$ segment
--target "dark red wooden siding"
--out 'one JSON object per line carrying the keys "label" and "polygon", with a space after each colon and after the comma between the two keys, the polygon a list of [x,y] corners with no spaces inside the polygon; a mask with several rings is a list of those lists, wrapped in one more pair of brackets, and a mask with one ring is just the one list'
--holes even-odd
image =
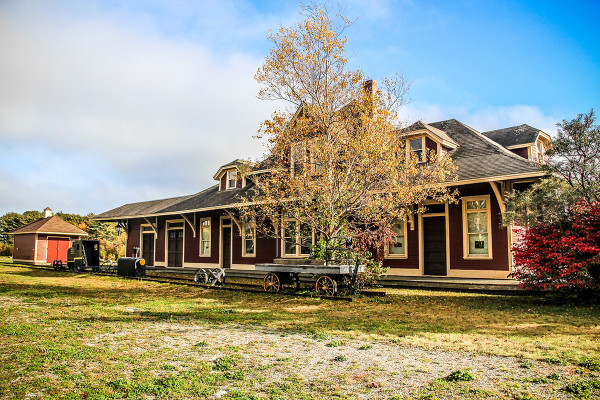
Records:
{"label": "dark red wooden siding", "polygon": [[407,259],[400,259],[388,258],[384,259],[383,266],[389,267],[391,268],[390,273],[394,273],[393,268],[419,269],[419,258],[418,235],[418,217],[414,216],[414,230],[410,230],[410,221],[407,225]]}
{"label": "dark red wooden siding", "polygon": [[426,141],[426,146],[427,150],[432,150],[437,151],[437,143],[428,137],[426,137],[425,143]]}
{"label": "dark red wooden siding", "polygon": [[226,172],[221,178],[220,183],[220,190],[222,191],[226,190],[227,176]]}
{"label": "dark red wooden siding", "polygon": [[166,229],[166,219],[168,218],[163,217],[159,217],[158,220],[157,232],[157,236],[155,244],[155,262],[166,262],[165,255],[165,251]]}
{"label": "dark red wooden siding", "polygon": [[523,148],[511,149],[512,152],[526,159],[528,159],[528,151],[527,147],[525,147]]}
{"label": "dark red wooden siding", "polygon": [[126,257],[130,257],[134,255],[133,247],[140,247],[140,228],[141,220],[137,219],[132,219],[128,221],[128,229],[127,234],[128,236],[126,252]]}
{"label": "dark red wooden siding", "polygon": [[34,261],[35,243],[35,234],[22,234],[18,235],[14,235],[13,259],[28,260]]}
{"label": "dark red wooden siding", "polygon": [[277,256],[276,249],[278,240],[274,238],[266,236],[258,232],[255,243],[255,257],[246,257],[242,256],[243,252],[243,244],[242,237],[237,226],[234,226],[232,247],[233,251],[233,263],[239,264],[271,263]]}
{"label": "dark red wooden siding", "polygon": [[449,205],[450,235],[450,259],[451,269],[456,270],[509,270],[508,259],[508,238],[507,229],[500,226],[501,218],[499,205],[489,183],[459,187],[460,196],[490,195],[491,210],[492,250],[493,259],[486,260],[478,259],[464,259],[463,240],[462,211],[462,202]]}

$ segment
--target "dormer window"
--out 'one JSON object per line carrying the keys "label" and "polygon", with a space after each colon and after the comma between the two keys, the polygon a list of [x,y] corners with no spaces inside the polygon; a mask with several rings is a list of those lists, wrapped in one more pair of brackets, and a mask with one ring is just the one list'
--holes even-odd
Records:
{"label": "dormer window", "polygon": [[237,182],[237,172],[234,170],[227,172],[227,189],[231,189],[236,188]]}
{"label": "dormer window", "polygon": [[410,154],[414,156],[417,160],[418,162],[422,162],[423,160],[424,139],[422,136],[421,138],[413,139],[410,140],[409,143]]}

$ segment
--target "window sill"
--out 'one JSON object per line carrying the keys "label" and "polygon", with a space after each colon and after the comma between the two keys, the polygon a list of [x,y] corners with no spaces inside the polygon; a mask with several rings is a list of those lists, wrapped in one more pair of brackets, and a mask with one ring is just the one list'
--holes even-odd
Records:
{"label": "window sill", "polygon": [[406,255],[388,255],[383,258],[385,259],[408,259],[408,256]]}
{"label": "window sill", "polygon": [[486,256],[467,255],[466,255],[462,257],[466,260],[489,260],[493,259],[493,256],[490,255]]}

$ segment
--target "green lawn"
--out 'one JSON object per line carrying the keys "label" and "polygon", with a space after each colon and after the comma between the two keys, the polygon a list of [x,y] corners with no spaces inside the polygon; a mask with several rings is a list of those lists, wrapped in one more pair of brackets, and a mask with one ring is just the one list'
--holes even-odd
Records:
{"label": "green lawn", "polygon": [[[542,297],[495,295],[418,290],[388,290],[384,298],[359,298],[352,302],[346,302],[212,290],[81,274],[59,273],[45,270],[21,268],[0,261],[0,303],[3,315],[0,325],[0,396],[20,398],[33,391],[44,389],[42,397],[80,398],[84,394],[89,398],[143,398],[149,394],[160,397],[186,397],[182,393],[193,394],[200,399],[211,395],[224,380],[244,381],[247,372],[235,367],[235,352],[219,366],[218,362],[195,363],[184,353],[181,358],[186,366],[181,373],[159,377],[149,376],[144,372],[151,366],[168,371],[176,367],[160,367],[162,347],[135,357],[127,354],[127,341],[136,340],[136,335],[128,336],[110,345],[92,347],[86,340],[138,329],[142,331],[166,322],[212,326],[237,325],[273,329],[284,334],[299,332],[315,337],[337,336],[379,342],[389,342],[428,349],[445,349],[545,361],[549,364],[568,364],[593,374],[600,367],[600,310],[596,306],[547,304]],[[255,398],[243,390],[245,383],[238,392],[230,391],[227,398]],[[301,389],[293,396],[272,396],[268,398],[301,398]],[[124,368],[138,364],[139,368]]]}

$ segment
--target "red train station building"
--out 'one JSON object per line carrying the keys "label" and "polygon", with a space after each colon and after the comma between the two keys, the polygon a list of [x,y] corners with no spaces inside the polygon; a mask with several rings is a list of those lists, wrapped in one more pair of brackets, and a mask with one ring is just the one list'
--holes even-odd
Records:
{"label": "red train station building", "polygon": [[[389,269],[388,275],[405,276],[442,276],[472,278],[506,278],[512,271],[511,247],[514,241],[513,227],[501,227],[501,213],[505,208],[504,195],[513,189],[524,189],[545,174],[540,167],[545,149],[551,145],[549,135],[525,124],[483,133],[456,120],[452,119],[428,124],[419,121],[398,133],[407,139],[407,147],[415,151],[433,150],[451,157],[457,169],[458,179],[447,184],[459,192],[458,202],[427,204],[427,211],[399,224],[395,229],[398,235],[397,242],[389,251],[384,263]],[[94,220],[118,222],[128,230],[127,255],[131,255],[137,247],[149,266],[168,267],[254,269],[255,264],[273,262],[278,259],[303,260],[308,256],[308,244],[315,242],[315,237],[300,237],[300,230],[294,221],[282,220],[282,238],[259,237],[252,223],[239,225],[226,214],[249,191],[255,187],[252,181],[253,174],[268,173],[268,167],[256,165],[251,173],[240,178],[239,168],[243,161],[236,160],[220,167],[214,176],[216,184],[195,194],[173,198],[127,204],[95,216]]]}

